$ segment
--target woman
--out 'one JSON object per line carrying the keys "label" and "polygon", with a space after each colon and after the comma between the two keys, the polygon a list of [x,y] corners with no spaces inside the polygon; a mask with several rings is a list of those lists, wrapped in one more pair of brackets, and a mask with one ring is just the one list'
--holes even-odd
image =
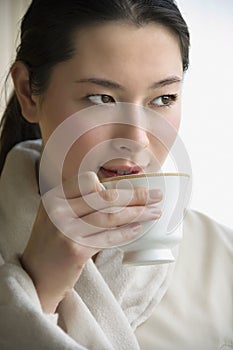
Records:
{"label": "woman", "polygon": [[[180,127],[181,91],[183,76],[188,66],[189,32],[177,7],[172,0],[136,1],[125,0],[107,1],[56,1],[34,0],[23,19],[21,30],[21,42],[11,73],[15,89],[3,117],[1,141],[1,238],[0,245],[2,258],[0,295],[1,315],[1,349],[180,349],[230,349],[232,344],[232,302],[231,295],[232,233],[199,214],[190,212],[186,217],[184,225],[184,236],[175,265],[128,268],[122,265],[122,256],[117,249],[104,250],[80,245],[65,237],[53,224],[40,201],[38,185],[38,168],[42,147],[46,146],[53,132],[71,115],[92,106],[122,102],[143,106],[159,113],[176,131]],[[115,191],[102,191],[99,179],[119,174],[153,170],[155,155],[161,164],[167,155],[163,147],[157,144],[152,135],[140,127],[112,123],[91,129],[80,137],[71,148],[64,163],[62,176],[65,198],[61,196],[60,187],[48,186],[49,193],[53,193],[52,211],[56,218],[67,219],[62,202],[67,199],[72,207],[74,219],[79,218],[96,228],[92,234],[110,242],[112,246],[125,242],[141,234],[141,226],[137,218],[140,214],[140,222],[159,218],[161,214],[155,206],[161,199],[160,191],[150,193],[145,189],[135,189],[132,199],[120,214],[107,214],[89,207],[86,200],[90,197],[104,196],[109,210],[115,197]],[[77,185],[77,172],[86,156],[95,146],[109,140],[107,147],[113,147],[118,157],[105,161],[101,157],[96,162],[96,171],[81,174],[85,184],[83,191]],[[129,194],[124,190],[118,198],[118,207],[124,207]],[[85,235],[81,221],[77,219],[77,231]],[[39,139],[43,141],[28,141],[11,148],[23,140]],[[80,119],[79,129],[87,121]]]}

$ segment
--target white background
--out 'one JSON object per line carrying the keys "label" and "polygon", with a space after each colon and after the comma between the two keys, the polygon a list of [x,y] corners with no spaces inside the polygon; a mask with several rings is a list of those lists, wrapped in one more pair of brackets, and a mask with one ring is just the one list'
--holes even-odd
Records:
{"label": "white background", "polygon": [[[193,174],[193,191],[190,206],[195,209],[203,212],[220,222],[233,228],[233,113],[233,0],[178,0],[181,11],[189,26],[191,35],[191,48],[190,67],[185,77],[183,97],[183,118],[180,135],[185,144],[192,162]],[[30,2],[29,0],[0,0],[0,83],[2,88],[6,74],[14,57],[18,30],[19,20]],[[1,95],[0,112],[4,109],[4,94]]]}
{"label": "white background", "polygon": [[205,213],[228,226],[233,227],[233,0],[179,0],[178,3],[182,13],[189,25],[191,36],[191,51],[190,68],[185,78],[183,97],[183,120],[180,134],[188,150],[192,163],[194,184],[191,205],[194,208]]}

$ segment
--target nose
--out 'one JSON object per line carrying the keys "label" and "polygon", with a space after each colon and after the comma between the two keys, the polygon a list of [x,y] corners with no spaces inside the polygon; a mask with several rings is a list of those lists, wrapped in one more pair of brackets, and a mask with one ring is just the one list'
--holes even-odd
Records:
{"label": "nose", "polygon": [[138,126],[126,125],[122,125],[117,127],[116,126],[117,131],[112,139],[111,144],[112,142],[112,147],[119,152],[130,153],[137,153],[144,149],[148,147],[150,142],[149,143],[148,132],[142,128],[136,127]]}

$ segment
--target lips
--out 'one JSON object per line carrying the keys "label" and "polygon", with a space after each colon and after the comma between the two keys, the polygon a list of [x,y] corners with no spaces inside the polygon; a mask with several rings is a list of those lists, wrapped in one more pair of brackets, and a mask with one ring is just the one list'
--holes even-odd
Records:
{"label": "lips", "polygon": [[99,176],[102,180],[102,178],[115,177],[125,175],[138,174],[143,172],[143,171],[142,167],[136,166],[115,166],[113,167],[101,167],[99,171]]}

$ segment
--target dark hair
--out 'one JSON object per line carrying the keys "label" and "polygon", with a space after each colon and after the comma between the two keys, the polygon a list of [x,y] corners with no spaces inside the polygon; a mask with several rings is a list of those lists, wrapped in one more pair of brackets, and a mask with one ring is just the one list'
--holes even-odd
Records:
{"label": "dark hair", "polygon": [[[17,50],[16,61],[19,60],[25,64],[29,73],[29,80],[31,91],[35,94],[42,94],[47,88],[53,67],[58,63],[70,59],[75,52],[74,42],[72,39],[75,30],[81,27],[98,24],[111,21],[127,21],[139,27],[148,23],[154,22],[162,24],[172,30],[179,37],[184,72],[188,68],[189,60],[189,34],[187,26],[179,10],[173,0],[58,0],[33,0],[28,10],[23,18],[21,26],[21,42]],[[7,106],[1,122],[0,155],[0,175],[2,170],[7,154],[12,147],[17,143],[25,140],[41,138],[39,125],[27,122],[22,115],[20,104],[14,91]]]}

